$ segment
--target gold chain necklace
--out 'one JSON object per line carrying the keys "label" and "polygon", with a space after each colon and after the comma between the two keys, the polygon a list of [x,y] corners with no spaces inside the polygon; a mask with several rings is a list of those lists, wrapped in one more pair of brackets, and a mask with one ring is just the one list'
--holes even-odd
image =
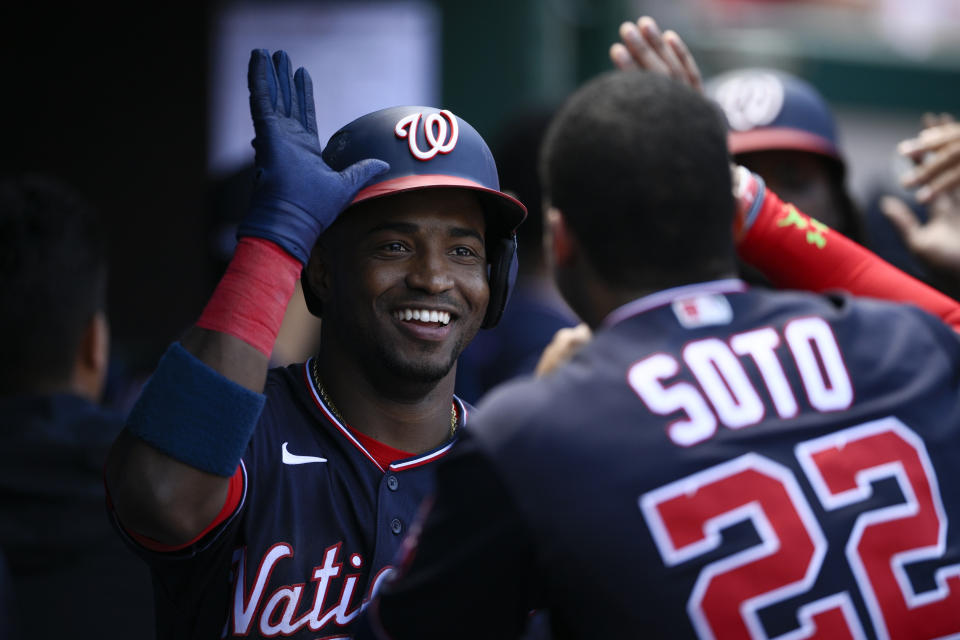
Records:
{"label": "gold chain necklace", "polygon": [[[314,382],[319,392],[324,403],[334,414],[337,419],[343,424],[347,424],[336,406],[329,397],[319,375],[317,358],[312,358],[310,370]],[[457,421],[458,415],[455,402],[451,402],[451,412],[449,437],[453,437],[457,428]]]}

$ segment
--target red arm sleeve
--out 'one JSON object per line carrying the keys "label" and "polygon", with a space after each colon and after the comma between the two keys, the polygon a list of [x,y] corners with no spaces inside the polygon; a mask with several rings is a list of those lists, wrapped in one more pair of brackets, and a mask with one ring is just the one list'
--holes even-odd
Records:
{"label": "red arm sleeve", "polygon": [[780,200],[775,194],[767,190],[756,218],[738,240],[738,251],[741,258],[758,269],[777,287],[816,291],[843,290],[855,295],[911,303],[939,317],[956,330],[960,331],[960,303],[898,269],[865,248]]}

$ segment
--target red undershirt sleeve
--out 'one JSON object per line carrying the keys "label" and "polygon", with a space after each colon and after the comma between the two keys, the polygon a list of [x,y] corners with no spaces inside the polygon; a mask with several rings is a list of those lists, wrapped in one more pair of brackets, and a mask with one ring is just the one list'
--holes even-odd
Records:
{"label": "red undershirt sleeve", "polygon": [[939,317],[956,330],[960,331],[960,303],[898,269],[867,249],[781,200],[768,189],[756,218],[738,240],[738,252],[743,260],[760,270],[775,287],[816,291],[843,290],[855,295],[911,303]]}
{"label": "red undershirt sleeve", "polygon": [[[201,540],[218,526],[230,518],[240,506],[244,495],[244,486],[245,480],[242,465],[238,465],[236,471],[230,480],[224,504],[214,520],[197,535],[193,539],[178,545],[165,544],[143,535],[137,533],[123,526],[115,515],[117,522],[129,537],[143,547],[149,550],[162,553],[179,551],[188,548]],[[113,510],[112,502],[107,488],[107,503],[109,510]]]}

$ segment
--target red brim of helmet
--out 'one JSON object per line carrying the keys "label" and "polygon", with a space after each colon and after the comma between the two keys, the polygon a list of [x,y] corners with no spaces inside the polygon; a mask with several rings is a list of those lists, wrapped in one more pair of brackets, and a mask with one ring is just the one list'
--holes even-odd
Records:
{"label": "red brim of helmet", "polygon": [[394,178],[368,186],[357,193],[351,204],[355,204],[367,200],[403,192],[433,188],[464,188],[489,196],[484,199],[494,205],[510,232],[514,232],[527,215],[527,209],[520,201],[505,193],[486,187],[475,181],[455,176],[436,174],[420,174]]}
{"label": "red brim of helmet", "polygon": [[747,131],[732,131],[728,133],[728,147],[731,154],[736,155],[753,152],[777,150],[793,150],[817,153],[839,160],[841,159],[839,151],[833,143],[827,139],[809,132],[790,128],[760,128]]}

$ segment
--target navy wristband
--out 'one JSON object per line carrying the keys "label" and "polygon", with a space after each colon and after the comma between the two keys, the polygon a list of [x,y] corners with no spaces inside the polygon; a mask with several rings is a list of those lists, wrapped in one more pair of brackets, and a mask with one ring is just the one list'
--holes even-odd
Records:
{"label": "navy wristband", "polygon": [[126,424],[129,432],[168,455],[195,468],[228,478],[234,474],[264,407],[265,396],[238,385],[212,369],[175,342],[168,348],[131,411]]}

